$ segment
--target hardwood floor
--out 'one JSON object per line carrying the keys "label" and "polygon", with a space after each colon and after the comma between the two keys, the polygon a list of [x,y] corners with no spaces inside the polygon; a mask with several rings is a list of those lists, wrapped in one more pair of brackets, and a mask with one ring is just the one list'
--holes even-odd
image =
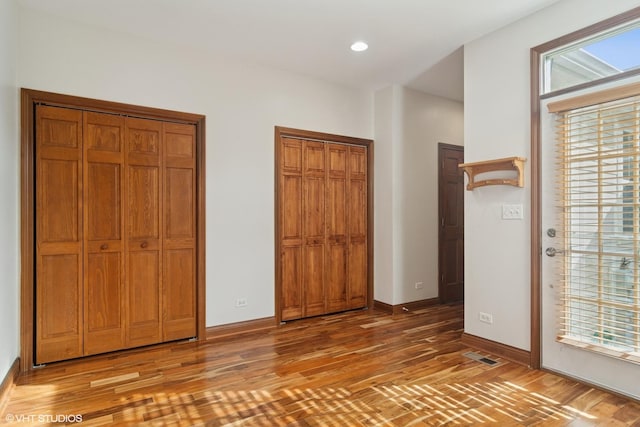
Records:
{"label": "hardwood floor", "polygon": [[106,425],[317,426],[413,426],[490,424],[502,426],[543,426],[640,425],[640,403],[624,399],[548,373],[538,371],[476,351],[499,362],[492,367],[464,355],[471,350],[460,342],[463,325],[461,305],[430,307],[398,315],[360,311],[292,322],[271,331],[200,343],[188,342],[71,362],[53,364],[20,377],[1,415],[0,422],[31,415],[30,424],[47,424],[48,420],[38,416],[48,414],[53,420],[65,421],[64,416],[81,415],[83,426]]}

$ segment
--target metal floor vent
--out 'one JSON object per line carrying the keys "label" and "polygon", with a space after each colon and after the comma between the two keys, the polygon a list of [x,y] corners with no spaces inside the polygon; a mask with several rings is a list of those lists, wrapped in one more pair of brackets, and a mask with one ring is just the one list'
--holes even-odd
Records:
{"label": "metal floor vent", "polygon": [[473,352],[468,352],[462,355],[469,358],[491,366],[498,364],[498,362],[489,358],[483,356],[477,353]]}

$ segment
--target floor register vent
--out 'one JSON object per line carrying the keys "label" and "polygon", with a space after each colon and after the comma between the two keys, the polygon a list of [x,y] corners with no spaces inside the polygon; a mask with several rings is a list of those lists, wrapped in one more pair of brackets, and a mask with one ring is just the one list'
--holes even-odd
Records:
{"label": "floor register vent", "polygon": [[473,352],[468,352],[464,354],[464,356],[469,358],[491,366],[496,365],[498,362],[489,358],[483,356],[477,353]]}

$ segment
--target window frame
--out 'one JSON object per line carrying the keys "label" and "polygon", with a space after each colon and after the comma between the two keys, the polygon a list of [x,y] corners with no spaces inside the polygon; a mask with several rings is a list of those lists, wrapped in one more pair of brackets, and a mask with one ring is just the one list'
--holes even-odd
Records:
{"label": "window frame", "polygon": [[537,102],[565,94],[582,90],[638,75],[640,75],[640,67],[617,74],[565,88],[545,93],[541,90],[544,86],[544,74],[543,69],[545,65],[544,56],[555,51],[559,51],[586,40],[595,38],[631,24],[635,21],[640,22],[640,6],[626,12],[571,33],[546,43],[542,44],[531,49],[531,73],[532,101]]}
{"label": "window frame", "polygon": [[598,34],[640,18],[640,6],[594,24],[531,48],[530,53],[530,73],[531,147],[530,154],[531,176],[531,230],[530,262],[531,268],[530,291],[530,322],[531,323],[529,365],[535,369],[541,368],[542,318],[541,293],[542,242],[541,187],[541,102],[545,99],[634,76],[640,74],[640,70],[613,76],[594,82],[587,83],[560,91],[541,95],[541,58],[544,53],[562,46],[568,45],[592,35]]}
{"label": "window frame", "polygon": [[541,53],[540,66],[540,90],[542,99],[551,98],[563,94],[595,86],[601,85],[610,81],[627,78],[635,75],[640,74],[640,64],[634,68],[618,73],[554,90],[546,92],[544,88],[548,85],[551,85],[551,64],[548,60],[552,55],[580,50],[582,48],[591,44],[612,38],[633,30],[640,30],[640,18],[636,19],[631,19],[619,25],[613,26],[605,30],[586,35],[571,42],[546,51]]}

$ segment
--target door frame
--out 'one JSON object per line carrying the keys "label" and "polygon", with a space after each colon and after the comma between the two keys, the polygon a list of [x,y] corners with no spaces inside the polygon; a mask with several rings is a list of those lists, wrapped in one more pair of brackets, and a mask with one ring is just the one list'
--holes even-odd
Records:
{"label": "door frame", "polygon": [[635,75],[640,73],[640,69],[633,70],[620,74],[557,91],[543,96],[540,91],[541,68],[541,59],[543,54],[549,51],[634,20],[640,18],[640,6],[630,10],[553,40],[534,47],[530,51],[530,88],[531,130],[530,153],[531,175],[531,245],[530,249],[531,263],[531,292],[530,315],[531,322],[530,341],[530,366],[535,369],[541,369],[541,356],[542,334],[541,327],[542,319],[541,308],[542,292],[541,276],[542,270],[542,225],[541,184],[541,101],[546,98],[584,89]]}
{"label": "door frame", "polygon": [[280,205],[281,201],[279,169],[282,156],[280,144],[282,138],[288,137],[316,141],[361,146],[367,147],[367,277],[367,306],[369,310],[373,310],[373,293],[374,289],[373,270],[374,251],[373,247],[374,227],[373,194],[374,170],[373,140],[325,133],[278,126],[275,126],[275,138],[274,174],[275,194],[274,217],[275,225],[274,229],[275,261],[275,311],[276,325],[282,322],[281,313],[282,281],[280,268],[281,258],[279,239],[281,228],[280,219]]}
{"label": "door frame", "polygon": [[[442,180],[443,164],[443,155],[445,150],[460,151],[464,154],[464,146],[442,143],[438,143],[438,231],[438,296],[442,304],[442,299],[444,286],[443,275],[443,268],[442,264],[443,260],[442,250],[443,236],[444,207],[442,204],[442,196],[444,193],[444,189]],[[464,227],[464,220],[461,225]],[[463,185],[463,192],[464,190],[464,182]],[[464,288],[464,281],[463,283],[463,290]]]}
{"label": "door frame", "polygon": [[195,125],[196,129],[196,240],[196,333],[199,340],[206,338],[206,311],[205,249],[205,116],[201,115],[86,98],[21,88],[21,175],[20,180],[21,198],[20,231],[21,253],[20,324],[20,372],[33,370],[35,341],[35,174],[35,106],[41,104],[59,107],[122,115],[132,117]]}

